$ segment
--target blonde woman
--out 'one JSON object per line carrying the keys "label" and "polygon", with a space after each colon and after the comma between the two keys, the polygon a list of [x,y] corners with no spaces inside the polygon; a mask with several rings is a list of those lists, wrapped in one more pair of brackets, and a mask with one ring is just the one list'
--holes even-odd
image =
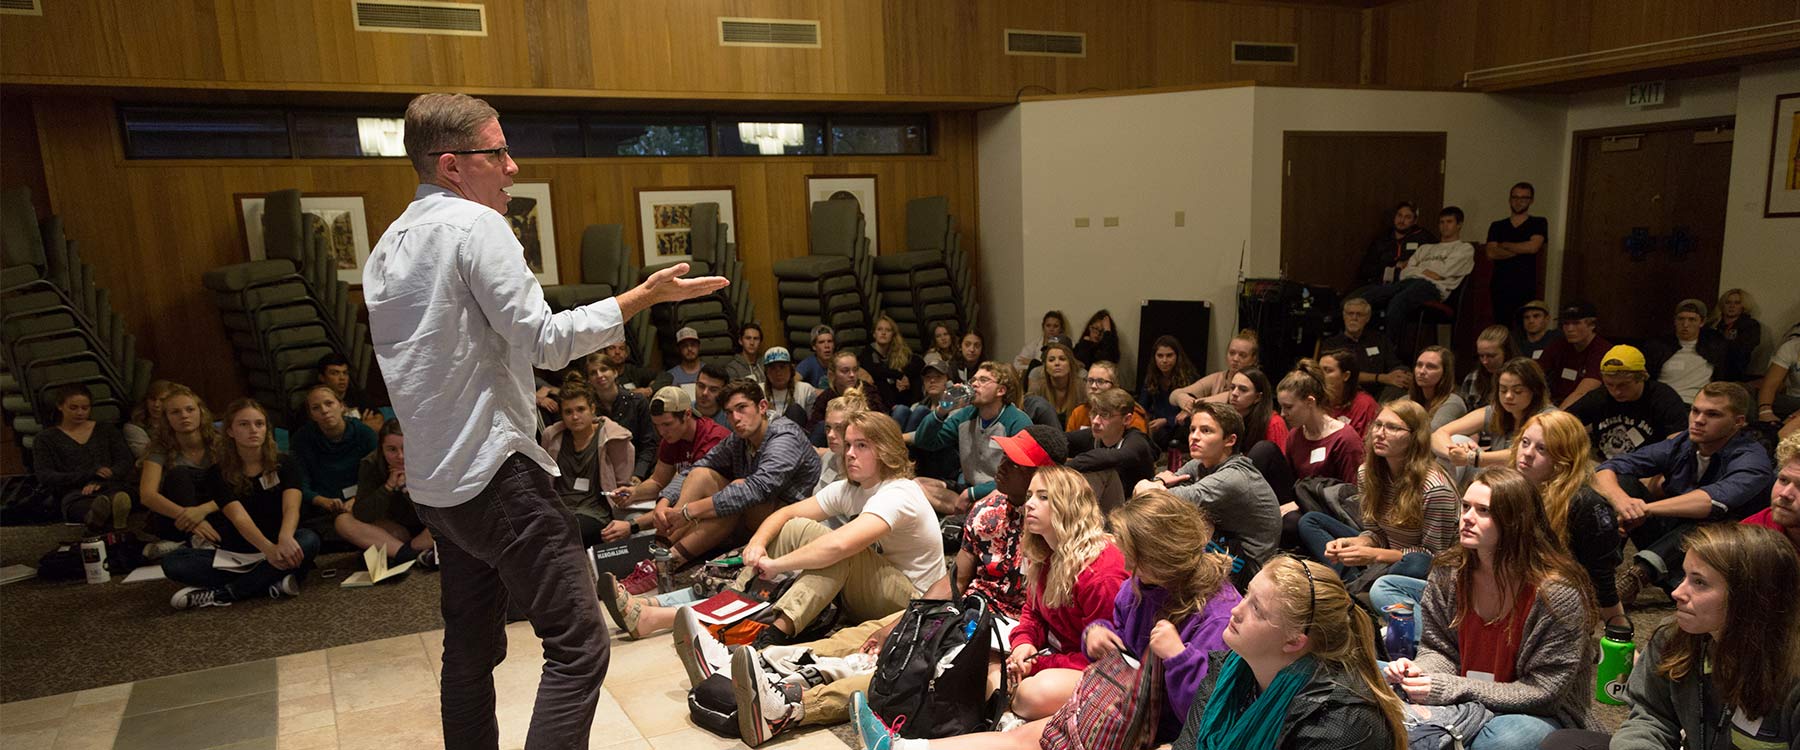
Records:
{"label": "blonde woman", "polygon": [[872,344],[861,349],[857,356],[858,364],[873,380],[882,403],[893,409],[903,406],[909,406],[916,401],[922,360],[915,356],[893,319],[884,313],[875,321]]}
{"label": "blonde woman", "polygon": [[1721,295],[1706,325],[1719,333],[1728,343],[1724,380],[1743,381],[1753,380],[1757,374],[1752,371],[1754,354],[1762,339],[1762,327],[1759,321],[1754,317],[1757,311],[1754,299],[1747,291],[1738,288],[1728,290]]}
{"label": "blonde woman", "polygon": [[1026,394],[1043,397],[1056,411],[1059,425],[1065,424],[1075,407],[1087,403],[1085,371],[1078,371],[1073,349],[1059,339],[1050,343],[1044,348],[1042,373],[1031,374],[1029,388]]}

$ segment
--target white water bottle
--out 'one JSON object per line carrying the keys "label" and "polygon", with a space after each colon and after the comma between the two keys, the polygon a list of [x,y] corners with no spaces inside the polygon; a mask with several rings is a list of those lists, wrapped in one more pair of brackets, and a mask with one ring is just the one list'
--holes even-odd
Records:
{"label": "white water bottle", "polygon": [[106,552],[104,540],[98,537],[85,540],[81,543],[81,553],[87,582],[91,584],[98,584],[110,582],[110,576],[105,567]]}

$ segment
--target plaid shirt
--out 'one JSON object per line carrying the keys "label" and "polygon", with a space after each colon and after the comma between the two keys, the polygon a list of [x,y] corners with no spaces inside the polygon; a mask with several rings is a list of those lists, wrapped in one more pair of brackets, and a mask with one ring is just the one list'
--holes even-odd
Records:
{"label": "plaid shirt", "polygon": [[799,425],[783,416],[769,420],[761,447],[755,449],[745,440],[732,433],[693,465],[717,470],[728,482],[743,479],[743,483],[729,485],[713,495],[714,511],[721,517],[736,515],[753,504],[773,501],[784,505],[811,496],[822,467],[819,457]]}

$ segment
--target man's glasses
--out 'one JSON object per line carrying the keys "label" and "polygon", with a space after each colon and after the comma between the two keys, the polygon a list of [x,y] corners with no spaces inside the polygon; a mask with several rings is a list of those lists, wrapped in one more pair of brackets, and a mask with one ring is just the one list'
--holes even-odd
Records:
{"label": "man's glasses", "polygon": [[427,152],[429,153],[426,155],[435,156],[447,154],[458,155],[496,155],[506,158],[509,153],[509,146],[500,146],[495,148],[483,149],[447,150]]}
{"label": "man's glasses", "polygon": [[1093,378],[1091,377],[1086,379],[1086,383],[1089,387],[1093,387],[1110,385],[1114,385],[1114,381],[1100,378]]}

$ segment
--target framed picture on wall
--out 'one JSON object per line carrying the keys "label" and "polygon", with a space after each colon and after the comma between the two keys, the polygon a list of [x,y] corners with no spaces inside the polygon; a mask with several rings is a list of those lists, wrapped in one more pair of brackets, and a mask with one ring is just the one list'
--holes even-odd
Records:
{"label": "framed picture on wall", "polygon": [[1779,95],[1776,100],[1770,159],[1770,171],[1765,203],[1765,217],[1800,217],[1800,92]]}
{"label": "framed picture on wall", "polygon": [[718,221],[727,224],[726,241],[735,241],[734,187],[672,187],[640,188],[637,192],[639,210],[642,266],[647,267],[691,260],[693,256],[691,244],[691,208],[696,203],[714,203],[718,204]]}
{"label": "framed picture on wall", "polygon": [[869,254],[879,254],[877,226],[877,176],[870,174],[860,175],[810,175],[806,176],[807,192],[807,205],[809,214],[813,202],[842,198],[855,199],[865,220],[865,235],[869,241]]}
{"label": "framed picture on wall", "polygon": [[[301,209],[306,221],[325,235],[327,251],[332,258],[340,280],[357,287],[362,284],[362,268],[370,253],[370,241],[363,197],[359,194],[317,194],[301,196]],[[263,218],[265,197],[259,194],[240,194],[235,196],[240,208],[240,216],[249,259],[255,261],[266,260]]]}
{"label": "framed picture on wall", "polygon": [[550,182],[545,181],[517,182],[506,190],[510,197],[505,216],[515,236],[522,245],[526,262],[542,286],[558,285],[559,279]]}

